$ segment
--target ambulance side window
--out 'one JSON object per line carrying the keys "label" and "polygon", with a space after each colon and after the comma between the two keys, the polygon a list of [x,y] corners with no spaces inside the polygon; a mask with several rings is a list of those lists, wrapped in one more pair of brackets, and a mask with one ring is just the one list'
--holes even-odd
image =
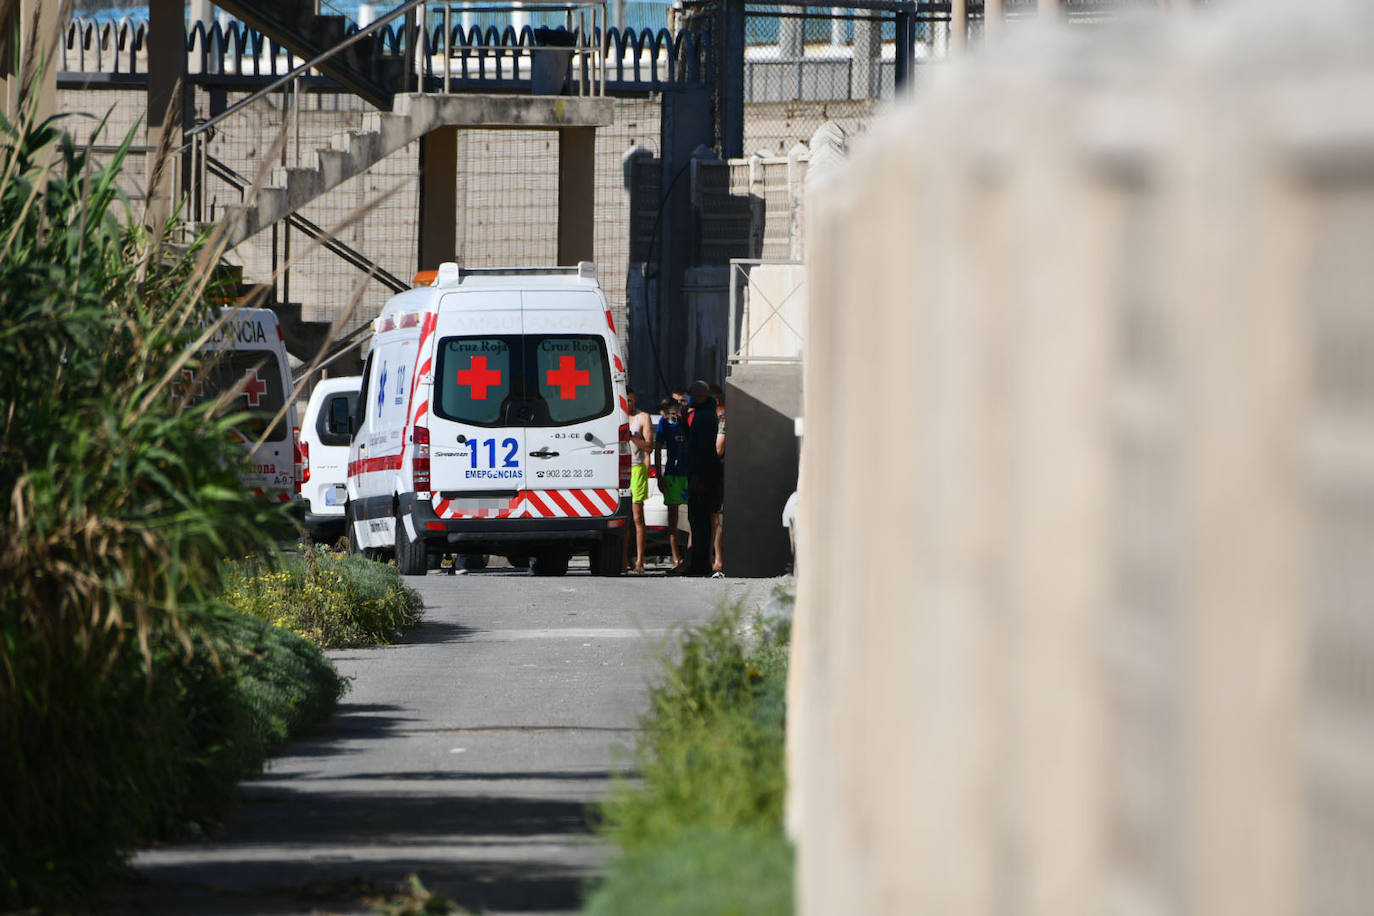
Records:
{"label": "ambulance side window", "polygon": [[362,387],[355,407],[353,427],[355,436],[363,430],[366,417],[367,406],[370,400],[368,395],[371,385],[373,362],[373,355],[369,354],[362,373]]}

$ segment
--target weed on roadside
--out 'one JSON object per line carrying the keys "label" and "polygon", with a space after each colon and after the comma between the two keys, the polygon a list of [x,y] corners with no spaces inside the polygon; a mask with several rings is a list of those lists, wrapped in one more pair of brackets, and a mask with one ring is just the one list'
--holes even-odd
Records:
{"label": "weed on roadside", "polygon": [[665,681],[653,691],[637,749],[640,785],[622,784],[602,807],[602,832],[624,852],[589,898],[587,912],[604,916],[643,912],[644,901],[652,900],[659,914],[786,913],[791,911],[792,850],[783,833],[785,696],[790,624],[776,617],[746,619],[741,607],[733,606],[680,637],[676,662],[665,662]]}
{"label": "weed on roadside", "polygon": [[254,559],[235,565],[229,573],[223,597],[232,608],[298,634],[325,648],[343,648],[394,643],[405,630],[418,624],[424,604],[414,590],[407,587],[395,569],[359,557],[339,556],[322,547],[302,547],[298,555],[284,555],[267,560]]}
{"label": "weed on roadside", "polygon": [[410,874],[406,880],[400,884],[396,892],[388,897],[369,899],[377,916],[443,916],[443,914],[460,914],[464,912],[450,900],[442,895],[427,889],[416,874]]}

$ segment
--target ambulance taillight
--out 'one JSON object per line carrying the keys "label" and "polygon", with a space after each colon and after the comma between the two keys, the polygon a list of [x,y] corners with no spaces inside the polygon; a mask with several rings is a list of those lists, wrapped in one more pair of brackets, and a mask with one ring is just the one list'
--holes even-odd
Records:
{"label": "ambulance taillight", "polygon": [[310,470],[309,445],[308,441],[302,440],[299,443],[300,467],[298,492],[302,489],[303,485],[309,482],[310,478]]}
{"label": "ambulance taillight", "polygon": [[622,424],[619,429],[619,488],[625,489],[631,486],[631,457],[630,428],[628,424]]}
{"label": "ambulance taillight", "polygon": [[294,458],[294,492],[299,495],[302,491],[302,486],[307,478],[306,464],[304,455],[306,446],[301,439],[299,427],[293,427],[292,434]]}
{"label": "ambulance taillight", "polygon": [[430,490],[430,439],[428,427],[415,426],[413,432],[412,441],[415,447],[412,463],[414,489],[418,492]]}

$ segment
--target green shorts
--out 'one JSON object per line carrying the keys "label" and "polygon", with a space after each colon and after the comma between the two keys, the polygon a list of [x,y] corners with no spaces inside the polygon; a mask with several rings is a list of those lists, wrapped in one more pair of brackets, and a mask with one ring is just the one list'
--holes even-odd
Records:
{"label": "green shorts", "polygon": [[670,506],[684,505],[687,501],[687,488],[688,480],[685,475],[663,475],[660,479],[660,489],[663,494],[665,505]]}
{"label": "green shorts", "polygon": [[648,467],[643,464],[636,464],[631,466],[630,487],[633,502],[637,504],[645,503],[648,496]]}

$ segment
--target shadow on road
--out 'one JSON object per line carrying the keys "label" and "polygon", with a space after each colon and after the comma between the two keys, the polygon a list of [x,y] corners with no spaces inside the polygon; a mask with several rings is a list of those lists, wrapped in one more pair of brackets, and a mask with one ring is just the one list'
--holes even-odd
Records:
{"label": "shadow on road", "polygon": [[311,861],[292,869],[295,879],[264,880],[263,864],[255,860],[220,861],[211,875],[193,865],[158,867],[155,876],[112,897],[106,912],[116,916],[139,914],[179,914],[183,916],[275,916],[279,914],[356,914],[376,912],[368,901],[394,894],[411,873],[417,875],[428,890],[447,896],[467,912],[522,912],[577,911],[588,875],[550,863],[482,859],[460,863],[399,853],[389,858],[369,858],[365,864],[341,858]]}
{"label": "shadow on road", "polygon": [[483,631],[458,624],[442,621],[430,621],[422,620],[420,624],[408,631],[397,645],[429,645],[454,644],[466,641]]}

